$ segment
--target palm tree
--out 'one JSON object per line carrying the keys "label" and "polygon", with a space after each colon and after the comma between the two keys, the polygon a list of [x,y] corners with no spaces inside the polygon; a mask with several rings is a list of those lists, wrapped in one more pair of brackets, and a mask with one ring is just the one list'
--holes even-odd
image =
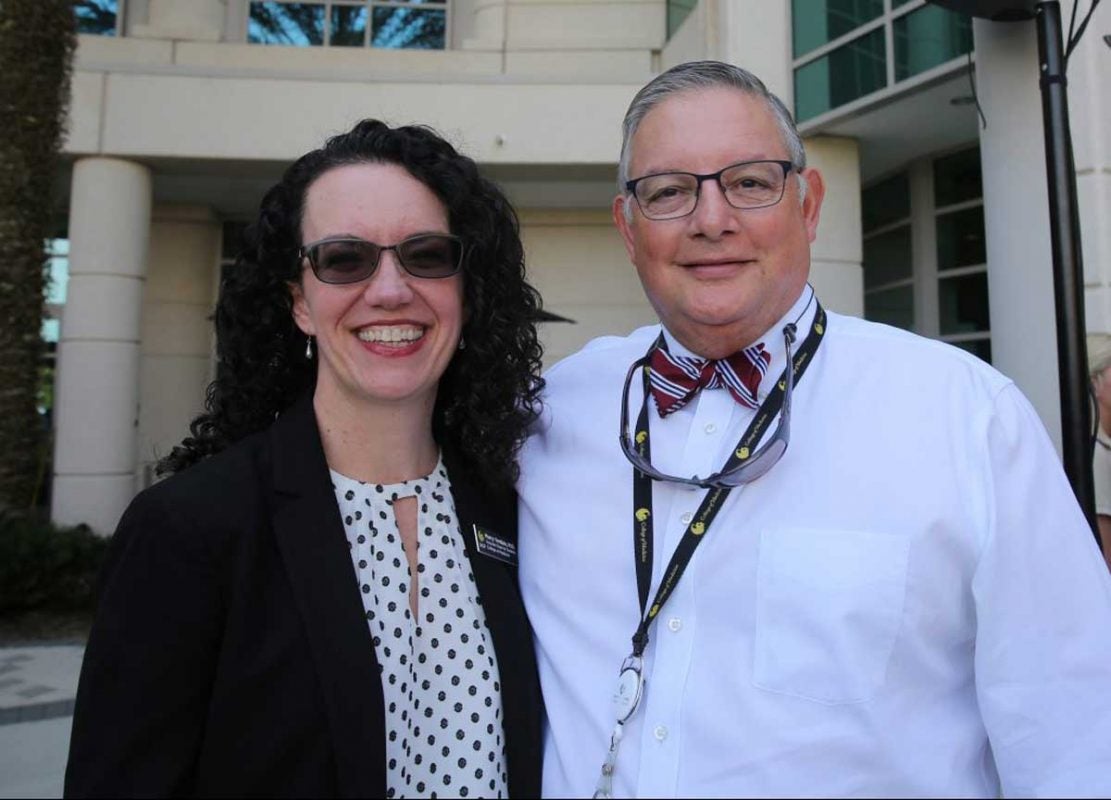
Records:
{"label": "palm tree", "polygon": [[47,449],[48,436],[36,405],[44,347],[41,337],[45,260],[44,247],[53,208],[51,193],[64,133],[75,32],[73,0],[1,0],[0,11],[0,113],[4,129],[0,139],[0,507],[27,508],[33,504]]}

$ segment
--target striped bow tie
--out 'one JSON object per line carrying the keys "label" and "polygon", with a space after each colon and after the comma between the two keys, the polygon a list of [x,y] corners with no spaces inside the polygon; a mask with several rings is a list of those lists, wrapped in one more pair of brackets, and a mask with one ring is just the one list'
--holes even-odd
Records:
{"label": "striped bow tie", "polygon": [[660,416],[664,417],[686,405],[701,389],[726,387],[739,404],[756,409],[758,386],[770,363],[770,354],[764,351],[763,343],[757,343],[722,360],[708,360],[700,358],[671,355],[663,345],[653,351],[650,363],[650,385]]}

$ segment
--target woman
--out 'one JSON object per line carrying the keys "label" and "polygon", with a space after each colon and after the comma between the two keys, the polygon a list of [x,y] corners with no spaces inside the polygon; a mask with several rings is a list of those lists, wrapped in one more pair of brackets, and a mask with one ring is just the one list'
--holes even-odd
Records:
{"label": "woman", "polygon": [[540,698],[528,627],[516,588],[514,455],[537,411],[539,351],[534,325],[539,297],[525,281],[516,215],[496,187],[478,175],[475,164],[427,129],[366,120],[298,160],[266,195],[242,256],[225,278],[216,313],[218,373],[191,436],[162,463],[177,474],[134,499],[115,535],[78,692],[66,785],[67,795],[155,795],[536,796],[539,791]]}

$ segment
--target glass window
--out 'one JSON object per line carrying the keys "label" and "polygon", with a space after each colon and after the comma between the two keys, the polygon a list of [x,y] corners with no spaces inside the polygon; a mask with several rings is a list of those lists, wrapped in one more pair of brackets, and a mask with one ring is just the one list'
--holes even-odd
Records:
{"label": "glass window", "polygon": [[331,15],[329,35],[329,44],[336,46],[350,46],[361,47],[366,44],[367,10],[365,6],[349,6],[333,5],[331,9]]}
{"label": "glass window", "polygon": [[862,194],[862,224],[865,232],[907,218],[910,213],[910,199],[908,177],[906,173],[901,173],[865,189]]}
{"label": "glass window", "polygon": [[986,263],[986,248],[982,205],[957,211],[937,215],[936,231],[937,239],[937,270],[941,272],[961,267],[979,265]]}
{"label": "glass window", "polygon": [[886,80],[886,63],[883,28],[878,29],[850,42],[823,56],[797,69],[794,76],[797,120],[802,121],[813,117],[884,87]]}
{"label": "glass window", "polygon": [[990,331],[988,299],[988,284],[986,271],[973,274],[942,278],[939,282],[939,304],[940,332],[943,336],[955,334]]}
{"label": "glass window", "polygon": [[955,346],[965,350],[977,356],[987,363],[991,364],[991,341],[987,338],[981,338],[973,340],[969,340],[950,342]]}
{"label": "glass window", "polygon": [[667,38],[670,39],[681,26],[697,4],[698,0],[667,0],[666,4]]}
{"label": "glass window", "polygon": [[117,23],[119,12],[119,4],[117,0],[75,0],[74,7],[78,33],[112,36],[117,34]]}
{"label": "glass window", "polygon": [[68,266],[69,244],[68,239],[52,239],[47,241],[45,249],[47,257],[45,303],[52,305],[65,305],[68,286]]}
{"label": "glass window", "polygon": [[373,17],[372,46],[382,48],[445,49],[446,25],[446,11],[442,9],[417,8],[410,6],[400,6],[374,5],[372,12]]}
{"label": "glass window", "polygon": [[259,0],[249,3],[248,38],[249,43],[307,46],[363,47],[369,45],[384,48],[443,49],[447,46],[448,8],[446,0],[335,0],[331,2],[289,2],[285,0]]}
{"label": "glass window", "polygon": [[971,51],[973,46],[971,18],[937,6],[928,5],[922,8],[895,19],[893,25],[896,81],[905,79]]}
{"label": "glass window", "polygon": [[251,2],[249,7],[248,42],[257,44],[307,46],[322,45],[324,41],[324,3],[283,3],[272,0],[268,2]]}
{"label": "glass window", "polygon": [[865,295],[865,318],[909,330],[914,330],[914,319],[913,286],[907,285],[881,291],[871,292]]}
{"label": "glass window", "polygon": [[792,0],[792,18],[794,55],[798,57],[828,43],[883,14],[883,0]]}
{"label": "glass window", "polygon": [[912,277],[911,227],[906,225],[887,232],[866,238],[863,244],[864,285],[866,290]]}
{"label": "glass window", "polygon": [[935,160],[933,169],[934,179],[935,202],[938,208],[982,197],[982,184],[979,148],[972,148]]}

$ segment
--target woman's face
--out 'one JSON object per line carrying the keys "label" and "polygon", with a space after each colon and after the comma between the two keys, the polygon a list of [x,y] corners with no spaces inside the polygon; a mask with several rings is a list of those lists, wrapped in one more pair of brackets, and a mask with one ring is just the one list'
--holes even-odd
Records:
{"label": "woman's face", "polygon": [[[339,285],[320,282],[305,259],[300,284],[292,287],[294,321],[303,332],[316,338],[318,365],[316,404],[333,402],[359,407],[418,403],[432,413],[437,385],[457,348],[463,320],[463,278],[461,272],[446,278],[413,278],[401,268],[395,251],[384,251],[372,276],[358,283]],[[336,167],[319,176],[307,189],[301,232],[303,244],[331,237],[355,237],[382,245],[394,245],[416,234],[450,233],[446,209],[434,194],[399,165],[368,163]]]}

